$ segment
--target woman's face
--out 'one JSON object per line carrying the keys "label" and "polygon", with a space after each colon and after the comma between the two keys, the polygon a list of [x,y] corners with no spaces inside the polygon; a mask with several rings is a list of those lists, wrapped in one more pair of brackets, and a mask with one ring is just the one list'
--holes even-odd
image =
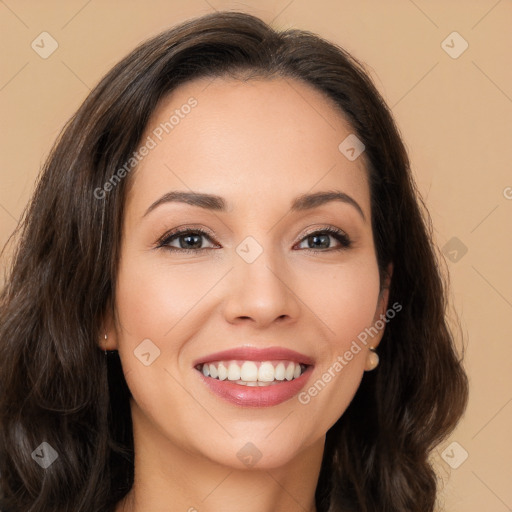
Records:
{"label": "woman's face", "polygon": [[[109,335],[119,352],[126,380],[133,396],[132,409],[135,436],[158,445],[157,454],[165,459],[166,447],[233,467],[248,465],[247,455],[259,458],[258,467],[277,467],[293,460],[301,451],[319,442],[348,406],[363,376],[369,346],[377,346],[383,331],[363,344],[360,335],[386,311],[387,294],[379,295],[379,275],[371,226],[370,194],[363,156],[338,146],[354,131],[329,101],[312,87],[291,79],[237,81],[221,79],[187,82],[164,99],[149,122],[140,146],[147,144],[127,196],[116,295],[117,322],[110,324]],[[173,192],[215,195],[217,200],[170,200]],[[305,195],[339,191],[341,200],[305,200]],[[220,355],[215,353],[245,348],[263,351]],[[213,362],[212,376],[204,376],[201,362]],[[181,235],[167,235],[176,229],[191,231]],[[267,384],[254,385],[255,377]],[[299,369],[306,372],[295,381]],[[251,384],[236,383],[241,377]]]}

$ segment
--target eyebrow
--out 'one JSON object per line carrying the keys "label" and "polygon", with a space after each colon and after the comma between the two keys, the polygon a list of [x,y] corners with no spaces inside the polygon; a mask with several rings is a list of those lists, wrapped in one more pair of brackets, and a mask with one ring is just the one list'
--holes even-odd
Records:
{"label": "eyebrow", "polygon": [[[147,215],[158,207],[163,204],[175,202],[188,204],[209,210],[223,212],[227,211],[227,203],[224,198],[215,195],[196,192],[176,191],[172,191],[165,194],[149,206],[143,217]],[[343,192],[335,190],[307,194],[303,194],[295,198],[290,205],[291,212],[303,211],[313,209],[323,205],[329,202],[336,201],[351,205],[356,209],[366,223],[366,218],[360,205],[350,196]]]}

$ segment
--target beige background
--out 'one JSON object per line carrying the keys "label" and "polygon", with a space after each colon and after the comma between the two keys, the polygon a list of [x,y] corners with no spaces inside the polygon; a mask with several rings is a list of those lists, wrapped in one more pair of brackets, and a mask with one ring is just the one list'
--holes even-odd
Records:
{"label": "beige background", "polygon": [[[222,9],[238,9],[258,15],[278,28],[296,27],[310,30],[340,44],[365,63],[377,86],[392,109],[409,150],[416,180],[432,216],[438,245],[446,253],[452,286],[452,305],[459,314],[466,339],[466,365],[472,385],[468,411],[454,434],[435,451],[434,458],[445,483],[441,501],[449,512],[512,511],[512,388],[511,384],[512,278],[512,152],[510,139],[512,132],[512,2],[508,0],[448,0],[328,1],[291,0],[235,2],[215,0],[173,1],[46,1],[0,0],[0,29],[2,48],[0,87],[2,164],[0,168],[0,246],[5,244],[31,194],[38,171],[60,129],[104,73],[139,42],[186,18]],[[44,60],[30,46],[43,30],[51,34],[60,46],[51,56]],[[470,46],[455,60],[442,48],[449,44],[452,52],[461,49],[462,40],[447,37],[456,30]],[[469,457],[457,468],[450,467],[461,461],[465,450]],[[462,244],[468,248],[462,255]]]}

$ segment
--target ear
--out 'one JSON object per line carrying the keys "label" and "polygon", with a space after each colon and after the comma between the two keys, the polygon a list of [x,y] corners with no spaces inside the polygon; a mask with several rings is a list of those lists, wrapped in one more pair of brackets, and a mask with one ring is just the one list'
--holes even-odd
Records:
{"label": "ear", "polygon": [[[373,321],[373,325],[380,320],[379,324],[382,322],[386,315],[387,307],[388,309],[389,292],[393,271],[393,263],[390,263],[386,269],[383,278],[382,288],[379,294],[376,310]],[[379,344],[383,336],[385,328],[379,330],[379,334],[373,337],[370,344],[371,347],[376,348]]]}
{"label": "ear", "polygon": [[112,304],[111,299],[109,299],[106,305],[101,324],[99,336],[99,345],[102,350],[118,350],[117,337],[117,331],[115,326],[115,322],[114,318],[115,314]]}

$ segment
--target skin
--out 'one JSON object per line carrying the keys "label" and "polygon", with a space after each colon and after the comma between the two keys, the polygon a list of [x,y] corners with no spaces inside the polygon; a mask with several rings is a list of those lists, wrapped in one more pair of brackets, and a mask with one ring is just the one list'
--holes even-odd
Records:
{"label": "skin", "polygon": [[[295,397],[272,407],[241,407],[218,398],[204,384],[192,363],[203,355],[244,345],[259,347],[282,346],[309,355],[316,361],[308,388],[350,348],[352,341],[387,311],[387,288],[380,292],[378,268],[371,226],[370,194],[363,155],[351,163],[337,147],[354,130],[324,95],[304,83],[286,78],[242,81],[220,77],[211,82],[203,79],[184,84],[164,99],[151,118],[142,141],[193,95],[199,103],[139,164],[127,196],[116,295],[115,318],[106,318],[107,348],[118,350],[130,391],[135,451],[135,482],[132,490],[118,506],[116,512],[170,511],[229,512],[315,511],[314,498],[327,431],[347,409],[369,364],[368,346],[378,347],[382,330],[306,405]],[[155,246],[167,231],[186,224],[209,231],[212,236],[200,238],[204,250],[186,254]],[[229,205],[225,213],[182,203],[163,203],[145,216],[146,209],[164,194],[173,190],[202,192],[223,196]],[[366,221],[353,205],[333,200],[312,210],[290,213],[291,200],[301,194],[334,189],[347,193],[360,205]],[[317,250],[306,234],[330,226],[343,230],[353,242],[350,248],[339,250],[340,244],[332,235]],[[241,258],[235,248],[249,235],[264,249],[252,264]],[[146,367],[133,352],[147,338],[161,351],[159,357]],[[236,454],[249,441],[262,453],[256,465],[248,468]],[[169,243],[179,250],[179,237]]]}

